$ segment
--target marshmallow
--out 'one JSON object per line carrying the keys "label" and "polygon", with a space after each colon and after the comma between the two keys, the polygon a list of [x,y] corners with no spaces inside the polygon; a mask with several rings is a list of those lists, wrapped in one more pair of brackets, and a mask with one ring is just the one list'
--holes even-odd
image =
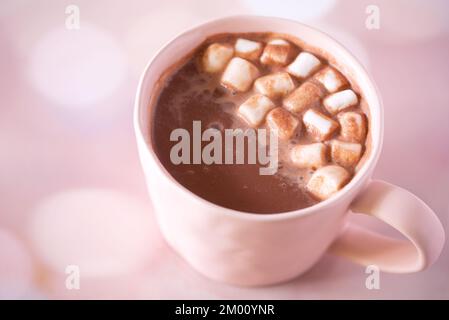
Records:
{"label": "marshmallow", "polygon": [[344,142],[337,140],[331,140],[331,156],[333,161],[338,164],[344,167],[349,168],[355,166],[358,162],[360,158],[362,152],[362,148],[361,144],[356,143]]}
{"label": "marshmallow", "polygon": [[323,166],[327,163],[326,154],[326,145],[322,143],[312,143],[314,144],[301,145],[297,145],[293,147],[290,153],[290,157],[293,163],[300,168],[310,168],[315,169]]}
{"label": "marshmallow", "polygon": [[202,58],[203,68],[206,72],[213,73],[219,72],[223,70],[228,62],[232,58],[234,51],[232,47],[230,46],[218,43],[212,43],[206,50]]}
{"label": "marshmallow", "polygon": [[319,105],[320,101],[324,94],[323,90],[319,85],[309,81],[307,81],[289,95],[283,102],[284,107],[291,112],[296,113],[300,113],[306,109],[315,107]]}
{"label": "marshmallow", "polygon": [[361,143],[364,141],[367,130],[366,125],[366,120],[365,115],[355,112],[344,112],[339,114],[338,113],[338,118],[341,128],[341,138],[346,141],[353,142],[357,142]]}
{"label": "marshmallow", "polygon": [[271,130],[277,130],[279,138],[286,140],[292,137],[296,129],[301,125],[297,118],[290,113],[282,107],[277,107],[269,112],[266,119],[268,126]]}
{"label": "marshmallow", "polygon": [[239,38],[236,42],[234,47],[236,55],[243,58],[250,60],[257,60],[259,57],[261,53],[263,48],[262,43],[249,40],[245,39]]}
{"label": "marshmallow", "polygon": [[238,57],[234,57],[229,63],[224,72],[222,76],[221,81],[222,85],[232,90],[240,92],[244,92],[249,90],[254,80],[259,76],[259,72],[257,68],[251,63],[243,59]]}
{"label": "marshmallow", "polygon": [[275,107],[274,103],[268,98],[261,94],[255,94],[248,99],[239,107],[238,111],[241,116],[252,126],[258,126],[264,119],[267,112]]}
{"label": "marshmallow", "polygon": [[342,110],[355,105],[359,102],[356,94],[352,90],[348,89],[335,93],[331,94],[324,99],[323,103],[328,112],[332,114],[336,114]]}
{"label": "marshmallow", "polygon": [[294,88],[294,84],[289,74],[285,72],[277,72],[279,73],[270,74],[257,79],[254,84],[255,89],[259,92],[271,98],[276,98],[284,96],[291,92]]}
{"label": "marshmallow", "polygon": [[306,127],[307,131],[315,140],[322,141],[327,140],[334,132],[338,127],[338,123],[326,116],[314,110],[310,109],[303,115],[303,121]]}
{"label": "marshmallow", "polygon": [[291,74],[299,78],[306,78],[320,67],[321,63],[319,59],[312,54],[307,52],[301,52],[291,64],[287,67],[287,71]]}
{"label": "marshmallow", "polygon": [[327,67],[317,73],[314,77],[318,81],[325,87],[327,91],[331,93],[335,92],[344,86],[347,85],[347,81],[345,77],[338,71],[335,69],[331,67]]}
{"label": "marshmallow", "polygon": [[264,50],[260,59],[261,63],[267,65],[278,65],[285,66],[289,61],[291,56],[292,50],[292,46],[286,41],[282,39],[276,39],[269,41]]}
{"label": "marshmallow", "polygon": [[333,195],[338,191],[349,181],[350,175],[345,169],[339,166],[335,165],[330,165],[317,169],[313,174],[306,186],[306,189],[314,196],[320,200],[324,200],[327,199]]}

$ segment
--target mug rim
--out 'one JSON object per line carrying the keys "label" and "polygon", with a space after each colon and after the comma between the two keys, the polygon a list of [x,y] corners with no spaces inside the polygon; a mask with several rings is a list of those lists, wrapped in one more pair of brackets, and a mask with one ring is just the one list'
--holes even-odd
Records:
{"label": "mug rim", "polygon": [[[222,211],[222,213],[242,218],[261,220],[278,220],[294,218],[319,212],[338,201],[364,182],[371,169],[375,167],[379,159],[383,143],[384,127],[384,116],[383,103],[377,86],[374,80],[370,74],[354,55],[344,46],[338,41],[323,31],[317,29],[301,22],[285,18],[270,16],[241,14],[243,15],[230,15],[222,17],[210,19],[204,22],[199,23],[188,29],[179,33],[170,40],[165,43],[162,47],[155,52],[146,65],[139,79],[135,101],[133,119],[136,138],[145,144],[145,151],[149,154],[163,174],[175,185],[177,189],[201,204],[214,207]],[[141,112],[143,89],[143,85],[152,65],[157,57],[163,54],[164,50],[171,45],[187,35],[196,32],[206,29],[210,25],[236,19],[248,19],[252,19],[284,21],[290,23],[296,24],[315,33],[327,38],[336,46],[345,52],[355,65],[358,73],[362,72],[367,79],[378,101],[378,134],[375,138],[371,130],[371,153],[355,176],[340,190],[333,196],[308,207],[279,213],[260,213],[241,211],[225,207],[212,202],[201,197],[188,189],[176,180],[163,165],[158,157],[155,153],[153,146],[145,140],[141,124]],[[301,38],[294,34],[290,34],[293,36]]]}

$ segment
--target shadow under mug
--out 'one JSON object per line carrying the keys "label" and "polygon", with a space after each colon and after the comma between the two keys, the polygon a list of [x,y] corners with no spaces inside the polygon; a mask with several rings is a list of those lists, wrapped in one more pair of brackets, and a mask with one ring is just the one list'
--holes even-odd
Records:
{"label": "shadow under mug", "polygon": [[[381,151],[383,135],[383,111],[380,96],[374,83],[360,63],[340,44],[324,33],[297,22],[278,18],[254,16],[232,16],[208,22],[182,33],[163,47],[148,64],[140,80],[135,105],[134,122],[139,154],[159,226],[167,242],[195,269],[212,279],[242,286],[266,285],[288,280],[306,271],[328,250],[364,265],[377,265],[381,271],[397,273],[417,272],[431,265],[439,256],[443,247],[445,238],[443,227],[434,212],[422,201],[410,192],[382,181],[373,181],[371,177]],[[240,212],[216,205],[197,196],[178,183],[167,171],[156,156],[152,145],[149,103],[157,83],[163,72],[190,52],[210,35],[221,33],[262,32],[268,31],[293,35],[314,47],[320,48],[331,55],[355,81],[369,106],[371,150],[364,164],[350,182],[336,195],[311,207],[285,213],[269,214],[254,214]],[[398,230],[407,240],[394,239],[346,222],[351,212],[373,216]]]}

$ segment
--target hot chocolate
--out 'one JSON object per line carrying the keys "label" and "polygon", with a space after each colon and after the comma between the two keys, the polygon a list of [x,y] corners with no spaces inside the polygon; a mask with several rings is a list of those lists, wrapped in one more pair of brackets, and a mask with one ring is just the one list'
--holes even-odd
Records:
{"label": "hot chocolate", "polygon": [[[217,35],[208,39],[164,74],[160,81],[158,95],[150,106],[153,124],[152,143],[159,159],[170,174],[181,184],[195,194],[218,205],[244,212],[259,213],[281,213],[311,206],[336,194],[352,177],[361,165],[360,161],[367,148],[366,144],[369,120],[365,111],[363,97],[347,75],[322,54],[292,36],[267,33],[227,34]],[[198,137],[198,123],[203,130],[213,129],[224,137],[227,129],[247,131],[265,129],[268,135],[274,133],[276,138],[276,149],[270,138],[258,142],[258,149],[267,144],[267,152],[271,155],[276,152],[276,167],[272,174],[262,174],[260,169],[269,165],[263,161],[225,163],[224,159],[206,163],[196,156],[195,143],[204,150],[212,139],[192,141],[182,159],[192,159],[192,161],[173,161],[174,147],[179,143],[172,133],[181,128],[192,138]],[[244,142],[243,155],[246,160],[251,159],[249,134]],[[234,144],[232,152],[236,159],[241,150],[237,150],[238,144]],[[217,150],[226,152],[226,145],[220,144],[214,152],[216,157]],[[259,139],[260,135],[255,134],[252,138]],[[257,159],[262,160],[259,153]]]}

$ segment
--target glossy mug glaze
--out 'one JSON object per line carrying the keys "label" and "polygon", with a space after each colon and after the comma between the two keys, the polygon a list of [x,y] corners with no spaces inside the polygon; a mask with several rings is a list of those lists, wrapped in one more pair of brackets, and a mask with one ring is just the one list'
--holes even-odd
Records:
{"label": "glossy mug glaze", "polygon": [[[284,281],[296,277],[313,266],[328,249],[363,265],[376,264],[382,271],[400,273],[420,271],[432,264],[438,257],[443,247],[445,237],[443,227],[434,212],[416,196],[405,190],[382,181],[373,181],[371,177],[381,151],[383,135],[383,112],[381,99],[373,80],[361,65],[344,47],[327,35],[298,22],[277,18],[254,16],[232,16],[211,21],[189,30],[176,37],[161,49],[148,64],[140,80],[135,103],[134,123],[139,153],[147,184],[160,228],[167,242],[195,269],[210,278],[232,284],[245,286],[266,285]],[[198,46],[209,36],[220,33],[267,32],[292,34],[310,45],[319,48],[331,55],[358,86],[369,106],[370,120],[370,151],[365,163],[349,183],[336,195],[311,207],[285,213],[263,214],[244,213],[216,205],[197,196],[174,180],[158,159],[152,147],[149,104],[159,79],[166,70]],[[350,211],[374,216],[401,232],[409,240],[396,240],[346,222]]]}

